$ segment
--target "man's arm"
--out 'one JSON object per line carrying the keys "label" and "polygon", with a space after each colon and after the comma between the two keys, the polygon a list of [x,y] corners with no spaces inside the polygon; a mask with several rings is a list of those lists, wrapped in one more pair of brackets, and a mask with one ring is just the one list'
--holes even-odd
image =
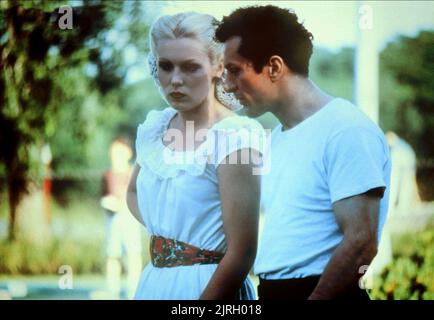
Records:
{"label": "man's arm", "polygon": [[324,271],[317,286],[309,298],[309,300],[325,299],[333,299],[358,284],[359,280],[362,275],[359,271],[362,266],[369,265],[377,253],[377,234],[379,209],[383,188],[375,188],[363,194],[354,196],[337,201],[333,205],[333,210],[335,214],[336,220],[344,236],[343,240],[335,251]]}

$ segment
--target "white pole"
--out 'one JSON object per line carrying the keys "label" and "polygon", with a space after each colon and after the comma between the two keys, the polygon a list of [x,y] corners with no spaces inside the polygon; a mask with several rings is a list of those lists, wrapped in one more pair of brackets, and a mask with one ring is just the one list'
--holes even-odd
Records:
{"label": "white pole", "polygon": [[356,25],[357,29],[357,44],[355,56],[355,91],[354,93],[356,105],[360,107],[374,122],[378,123],[379,119],[379,64],[378,43],[375,34],[375,20],[373,3],[368,3],[364,1],[359,1],[356,3],[358,22]]}

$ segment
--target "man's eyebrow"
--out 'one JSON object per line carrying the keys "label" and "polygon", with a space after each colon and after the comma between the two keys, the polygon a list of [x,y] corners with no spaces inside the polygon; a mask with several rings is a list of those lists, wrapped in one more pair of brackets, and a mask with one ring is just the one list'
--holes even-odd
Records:
{"label": "man's eyebrow", "polygon": [[226,64],[225,67],[226,68],[231,67],[235,67],[237,66],[230,62]]}

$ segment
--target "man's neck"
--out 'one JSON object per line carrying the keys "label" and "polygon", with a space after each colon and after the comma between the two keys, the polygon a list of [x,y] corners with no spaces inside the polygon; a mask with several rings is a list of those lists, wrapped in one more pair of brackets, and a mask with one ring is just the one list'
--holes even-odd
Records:
{"label": "man's neck", "polygon": [[299,77],[286,87],[282,95],[282,99],[274,109],[273,113],[278,119],[282,125],[284,130],[286,130],[294,127],[305,120],[318,111],[331,101],[333,97],[327,94],[320,89],[312,82],[307,78],[303,78]]}

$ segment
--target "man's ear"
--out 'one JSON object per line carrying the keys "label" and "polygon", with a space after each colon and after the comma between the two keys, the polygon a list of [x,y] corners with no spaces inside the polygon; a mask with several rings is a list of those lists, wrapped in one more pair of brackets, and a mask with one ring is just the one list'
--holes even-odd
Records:
{"label": "man's ear", "polygon": [[280,79],[284,74],[285,65],[283,60],[280,56],[276,55],[274,55],[270,57],[268,64],[268,74],[272,82],[274,82]]}

